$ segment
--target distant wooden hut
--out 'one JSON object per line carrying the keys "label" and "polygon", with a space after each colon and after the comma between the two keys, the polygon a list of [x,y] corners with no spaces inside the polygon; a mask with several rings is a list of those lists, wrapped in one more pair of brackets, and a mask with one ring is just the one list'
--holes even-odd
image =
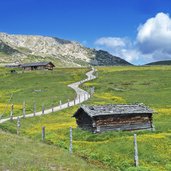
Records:
{"label": "distant wooden hut", "polygon": [[127,105],[119,104],[121,105],[116,105],[96,106],[86,106],[84,105],[79,108],[73,116],[74,117],[76,118],[76,121],[79,127],[93,132],[95,133],[98,132],[102,132],[112,130],[134,130],[149,129],[153,129],[152,118],[153,111],[147,107],[142,104],[131,105]]}
{"label": "distant wooden hut", "polygon": [[54,70],[52,69],[56,66],[51,62],[37,62],[35,63],[29,63],[21,64],[21,67],[25,70],[29,70],[27,71],[32,70],[44,70],[45,69],[50,70]]}
{"label": "distant wooden hut", "polygon": [[8,64],[4,66],[7,68],[20,68],[21,64]]}

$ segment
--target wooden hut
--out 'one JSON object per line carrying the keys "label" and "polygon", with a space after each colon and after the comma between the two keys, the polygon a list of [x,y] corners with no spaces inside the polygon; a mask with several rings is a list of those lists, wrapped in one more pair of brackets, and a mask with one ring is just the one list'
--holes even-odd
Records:
{"label": "wooden hut", "polygon": [[49,70],[53,70],[53,66],[54,67],[56,66],[51,62],[38,62],[34,63],[30,63],[22,64],[21,67],[25,70],[29,70],[27,71],[32,70],[42,70],[46,69]]}
{"label": "wooden hut", "polygon": [[7,68],[20,68],[21,64],[9,64],[4,66]]}
{"label": "wooden hut", "polygon": [[132,130],[149,129],[153,129],[152,118],[153,111],[147,107],[142,104],[130,105],[117,104],[117,105],[96,106],[88,106],[82,105],[76,112],[76,113],[72,116],[76,118],[77,125],[81,128],[94,132],[94,133],[112,130]]}

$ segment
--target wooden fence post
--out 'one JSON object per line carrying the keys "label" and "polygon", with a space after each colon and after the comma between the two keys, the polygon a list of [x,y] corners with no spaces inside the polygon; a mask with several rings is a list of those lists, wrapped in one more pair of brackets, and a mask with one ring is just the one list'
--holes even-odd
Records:
{"label": "wooden fence post", "polygon": [[54,107],[53,102],[51,108],[52,106],[52,114],[54,111]]}
{"label": "wooden fence post", "polygon": [[17,117],[17,135],[19,135],[20,131],[21,124],[20,123],[20,117]]}
{"label": "wooden fence post", "polygon": [[95,87],[91,87],[90,90],[90,95],[93,95],[95,91]]}
{"label": "wooden fence post", "polygon": [[137,167],[139,165],[138,158],[138,151],[137,138],[136,134],[134,134],[134,165]]}
{"label": "wooden fence post", "polygon": [[70,127],[70,144],[69,151],[71,155],[72,153],[72,127]]}
{"label": "wooden fence post", "polygon": [[95,74],[96,78],[98,78],[98,74],[97,70]]}
{"label": "wooden fence post", "polygon": [[11,122],[13,119],[13,115],[14,111],[13,113],[14,109],[14,105],[12,103],[11,108],[10,118]]}
{"label": "wooden fence post", "polygon": [[46,140],[45,139],[45,126],[43,126],[42,129],[42,141]]}
{"label": "wooden fence post", "polygon": [[23,101],[23,118],[25,118],[26,112],[25,105],[25,101]]}
{"label": "wooden fence post", "polygon": [[153,123],[152,125],[152,129],[150,130],[155,131],[155,127]]}
{"label": "wooden fence post", "polygon": [[68,108],[69,106],[69,98],[68,100]]}
{"label": "wooden fence post", "polygon": [[33,115],[36,116],[36,103],[34,101],[33,111]]}
{"label": "wooden fence post", "polygon": [[44,103],[42,106],[42,114],[44,114]]}
{"label": "wooden fence post", "polygon": [[59,103],[60,105],[60,110],[62,108],[62,104],[61,99]]}

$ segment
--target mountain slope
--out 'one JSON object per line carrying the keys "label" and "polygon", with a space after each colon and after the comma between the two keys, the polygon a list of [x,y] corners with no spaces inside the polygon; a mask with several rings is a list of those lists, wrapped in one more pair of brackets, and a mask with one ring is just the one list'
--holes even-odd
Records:
{"label": "mountain slope", "polygon": [[145,65],[171,65],[171,60],[164,60],[166,61],[162,61],[152,62]]}
{"label": "mountain slope", "polygon": [[117,57],[113,56],[107,52],[100,50],[98,51],[94,49],[87,48],[76,42],[51,37],[43,36],[20,35],[11,35],[4,33],[0,33],[0,62],[26,62],[47,61],[51,61],[55,63],[56,65],[60,66],[76,66],[99,65],[129,65],[131,64],[124,60]]}
{"label": "mountain slope", "polygon": [[[104,64],[108,66],[113,65],[131,65],[130,63],[118,57],[114,56],[107,52],[102,50],[97,51],[93,52],[95,53],[95,59],[97,62],[97,64],[94,64],[95,65],[103,66]],[[91,60],[91,62],[93,66],[93,63]]]}

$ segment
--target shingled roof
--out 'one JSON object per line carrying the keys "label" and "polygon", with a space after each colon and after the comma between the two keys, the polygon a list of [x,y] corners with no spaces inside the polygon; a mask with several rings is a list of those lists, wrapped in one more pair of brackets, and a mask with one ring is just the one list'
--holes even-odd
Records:
{"label": "shingled roof", "polygon": [[26,63],[21,65],[21,67],[31,67],[34,66],[32,67],[37,66],[45,66],[49,64],[50,63],[54,66],[54,64],[50,62],[37,62],[35,63]]}
{"label": "shingled roof", "polygon": [[83,110],[91,117],[99,116],[110,115],[117,115],[134,114],[144,114],[153,113],[153,110],[150,109],[146,106],[142,104],[129,105],[123,104],[114,104],[110,105],[96,106],[90,106],[82,105],[73,116],[75,117],[80,112],[78,111]]}

